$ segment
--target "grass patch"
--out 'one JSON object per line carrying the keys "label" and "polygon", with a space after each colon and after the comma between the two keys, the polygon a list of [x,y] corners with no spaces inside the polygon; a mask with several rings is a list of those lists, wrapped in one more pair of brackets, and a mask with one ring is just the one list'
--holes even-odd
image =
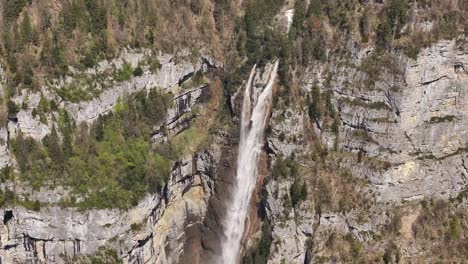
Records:
{"label": "grass patch", "polygon": [[385,110],[390,111],[392,110],[388,105],[383,102],[368,102],[358,99],[352,98],[354,99],[352,99],[344,97],[338,99],[339,103],[348,105],[353,106],[357,106],[370,109],[377,110]]}
{"label": "grass patch", "polygon": [[118,252],[114,249],[104,247],[100,247],[102,248],[99,248],[98,252],[91,256],[80,256],[68,257],[65,259],[65,263],[70,264],[119,264],[124,262],[119,258]]}
{"label": "grass patch", "polygon": [[353,137],[359,140],[366,142],[373,143],[377,144],[378,142],[375,141],[369,133],[369,132],[362,130],[355,130],[354,132],[353,130],[352,137]]}
{"label": "grass patch", "polygon": [[435,124],[439,123],[452,122],[456,119],[456,117],[452,115],[446,115],[448,116],[438,117],[431,117],[431,119],[429,121],[430,124]]}

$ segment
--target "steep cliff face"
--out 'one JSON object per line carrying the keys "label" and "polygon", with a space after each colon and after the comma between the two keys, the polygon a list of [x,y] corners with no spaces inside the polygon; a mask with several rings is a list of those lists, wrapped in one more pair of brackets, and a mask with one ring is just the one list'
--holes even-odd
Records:
{"label": "steep cliff face", "polygon": [[63,208],[56,206],[47,207],[39,212],[30,211],[19,207],[1,209],[2,221],[2,228],[1,238],[2,248],[1,253],[2,263],[34,262],[47,263],[63,263],[83,255],[91,255],[96,253],[101,246],[116,250],[125,263],[176,263],[181,252],[184,239],[184,231],[186,227],[202,220],[206,212],[207,200],[211,193],[212,177],[216,167],[216,149],[213,153],[207,152],[200,153],[176,163],[171,174],[171,178],[162,195],[157,194],[149,195],[135,207],[128,211],[114,210],[92,210],[84,212],[74,209]]}
{"label": "steep cliff face", "polygon": [[[49,78],[33,90],[22,75],[17,88],[12,84],[14,63],[9,61],[5,73],[0,62],[0,90],[7,100],[9,113],[0,119],[4,125],[0,130],[0,203],[0,263],[87,263],[102,257],[108,263],[219,263],[224,235],[223,224],[235,181],[239,147],[239,123],[247,71],[257,62],[253,84],[252,101],[256,100],[267,82],[273,61],[280,57],[279,77],[274,87],[274,98],[264,142],[260,151],[258,179],[251,201],[240,250],[243,263],[357,263],[378,262],[393,263],[462,262],[467,258],[468,218],[468,41],[461,31],[467,1],[304,1],[184,1],[171,3],[161,2],[165,16],[171,5],[184,15],[165,19],[155,32],[168,32],[173,26],[198,32],[188,37],[171,35],[159,42],[152,34],[152,22],[134,36],[122,26],[108,31],[109,39],[127,36],[135,47],[141,39],[150,43],[139,48],[122,48],[118,55],[83,68],[81,50],[73,50],[67,53],[74,64],[58,78]],[[55,128],[63,128],[55,136],[57,142],[65,142],[63,119],[65,113],[80,133],[72,136],[82,141],[83,134],[95,132],[102,117],[117,114],[134,99],[134,109],[150,108],[141,100],[158,91],[164,115],[159,119],[150,111],[150,124],[141,129],[133,120],[145,115],[143,111],[122,117],[133,134],[144,134],[144,150],[160,149],[157,170],[167,164],[169,177],[155,180],[139,201],[126,209],[96,209],[96,204],[79,209],[79,205],[95,192],[78,195],[75,189],[93,187],[60,185],[53,178],[39,187],[19,177],[21,168],[13,147],[18,137],[31,137],[24,145],[45,145]],[[201,36],[210,36],[206,41],[216,44],[223,35],[233,37],[233,43],[217,47],[213,53],[225,52],[224,61],[216,60],[193,47],[206,46]],[[118,159],[117,166],[125,163],[128,169],[105,189],[127,184],[138,173],[132,160]],[[172,42],[190,49],[164,53],[150,49],[153,44],[159,47]],[[34,66],[35,76],[60,67],[46,62]],[[246,8],[243,23],[234,23],[233,14]],[[46,47],[47,36],[35,43],[22,43],[27,47]],[[35,158],[44,163],[51,163],[43,148]],[[84,155],[96,155],[99,146],[90,144]],[[63,43],[73,43],[80,37],[79,29]],[[6,114],[6,101],[0,101],[0,114]],[[59,6],[53,17],[55,23],[63,7]],[[28,57],[19,57],[21,71]],[[19,48],[9,51],[13,57],[22,52]],[[33,1],[27,12],[33,12],[37,1]],[[137,184],[148,181],[145,177],[136,179]],[[14,14],[21,22],[26,14]],[[123,141],[129,139],[121,135],[113,139]],[[71,175],[71,171],[63,170],[65,179]],[[161,162],[163,151],[170,159]],[[135,7],[135,14],[146,13]],[[92,142],[99,136],[89,134]],[[105,153],[99,159],[107,161]]]}
{"label": "steep cliff face", "polygon": [[[188,155],[173,164],[170,179],[161,192],[146,196],[137,206],[127,211],[112,209],[86,211],[58,206],[61,202],[69,196],[71,190],[67,187],[43,188],[36,190],[10,180],[2,184],[3,190],[14,190],[19,199],[45,204],[39,212],[15,206],[2,207],[1,263],[33,262],[48,263],[61,263],[78,259],[82,256],[93,255],[105,249],[113,250],[124,263],[176,263],[183,249],[185,238],[185,229],[203,221],[214,184],[213,180],[217,170],[223,136],[219,135],[212,140],[218,143],[203,151]],[[213,117],[205,114],[218,110],[220,102],[220,87],[203,83],[192,88],[181,88],[197,71],[206,72],[216,66],[207,59],[203,58],[194,63],[186,61],[175,63],[170,56],[162,55],[157,57],[162,64],[156,75],[145,69],[143,75],[111,88],[92,101],[76,103],[62,101],[61,105],[69,112],[75,122],[92,122],[99,116],[111,111],[121,99],[130,97],[139,91],[159,86],[163,93],[176,92],[163,123],[156,125],[151,141],[155,144],[167,141],[168,137],[179,134],[191,127],[196,116],[213,123]],[[2,128],[4,155],[4,166],[14,164],[13,158],[8,155],[9,138],[19,131],[39,140],[49,133],[54,123],[56,113],[50,113],[48,126],[42,123],[31,115],[31,110],[39,104],[41,94],[23,94],[14,99],[20,104],[23,100],[29,102],[29,108],[18,113],[17,118],[9,123],[8,130]],[[111,63],[115,65],[123,61],[137,65],[145,57],[138,54],[123,53],[122,57],[110,63],[106,62],[101,70]],[[51,100],[57,99],[51,92]]]}
{"label": "steep cliff face", "polygon": [[[138,92],[157,87],[164,93],[173,92],[173,88],[183,83],[199,71],[205,72],[212,68],[221,66],[208,57],[203,57],[190,61],[186,52],[182,52],[176,56],[187,59],[176,63],[175,59],[176,55],[160,54],[153,54],[148,51],[137,52],[124,50],[119,57],[110,61],[104,61],[100,63],[99,67],[86,73],[86,78],[92,79],[111,71],[119,72],[127,63],[132,68],[136,68],[143,64],[141,76],[132,76],[128,81],[118,82],[112,75],[105,77],[109,87],[100,87],[101,91],[99,95],[91,100],[76,102],[61,97],[57,91],[71,85],[84,85],[78,82],[81,76],[69,77],[65,79],[53,80],[51,84],[42,88],[40,92],[32,93],[25,89],[22,93],[13,98],[14,102],[21,106],[25,101],[28,107],[19,111],[15,119],[9,122],[8,126],[9,132],[13,137],[17,130],[21,131],[25,136],[29,136],[40,141],[45,135],[49,134],[54,120],[58,117],[56,112],[46,115],[47,122],[42,122],[39,117],[32,114],[33,109],[37,108],[43,96],[48,100],[52,100],[65,109],[77,124],[84,122],[90,123],[96,120],[98,116],[107,114],[120,102],[131,97]],[[145,64],[149,57],[161,65],[155,70],[150,70],[150,65]]]}
{"label": "steep cliff face", "polygon": [[[380,201],[399,201],[430,197],[435,195],[446,198],[455,198],[465,185],[463,161],[466,157],[468,100],[466,90],[468,76],[463,66],[468,63],[465,44],[457,45],[455,41],[442,41],[423,50],[416,61],[394,54],[387,62],[395,65],[382,66],[386,68],[375,82],[375,86],[370,88],[359,87],[359,83],[369,80],[369,73],[359,69],[370,60],[380,59],[367,56],[359,57],[363,52],[357,55],[358,59],[353,63],[359,70],[354,70],[349,67],[330,69],[336,66],[326,66],[313,74],[306,89],[315,82],[324,84],[326,76],[333,76],[329,87],[334,95],[336,107],[339,113],[341,123],[339,147],[351,152],[362,152],[368,157],[377,158],[388,163],[383,171],[362,171],[366,168],[357,168],[353,169],[356,174],[365,176],[380,194]],[[334,139],[325,129],[318,131],[330,148]]]}
{"label": "steep cliff face", "polygon": [[[269,262],[302,263],[316,260],[330,260],[330,234],[350,234],[369,250],[384,251],[390,241],[394,241],[401,250],[399,257],[408,260],[421,258],[421,242],[411,244],[409,240],[418,239],[414,225],[421,211],[418,201],[432,199],[462,199],[467,187],[466,146],[468,140],[467,97],[468,75],[465,70],[468,60],[465,44],[454,41],[441,41],[422,51],[415,61],[395,52],[384,59],[371,50],[354,50],[353,61],[342,64],[332,61],[313,68],[305,76],[300,87],[307,93],[318,87],[323,99],[329,93],[340,124],[339,129],[333,129],[325,118],[311,123],[306,116],[307,108],[294,106],[274,112],[271,123],[272,131],[268,138],[268,144],[274,153],[274,157],[296,155],[299,159],[300,174],[309,185],[309,193],[333,192],[325,195],[325,199],[338,200],[344,195],[343,205],[354,200],[353,193],[365,193],[357,203],[368,203],[363,207],[355,207],[349,210],[330,201],[324,204],[316,194],[292,209],[288,199],[294,179],[273,179],[265,186],[268,193],[267,211],[272,227],[273,246]],[[331,153],[339,149],[340,154],[328,154],[328,163],[337,162],[340,168],[347,168],[356,181],[364,180],[364,185],[341,191],[337,180],[330,176],[326,188],[316,181],[321,178],[320,157],[307,155],[318,146],[314,143],[318,139]],[[396,232],[402,234],[395,237],[388,235],[390,226],[397,217]],[[460,208],[467,208],[461,203]],[[432,254],[428,252],[428,260]]]}

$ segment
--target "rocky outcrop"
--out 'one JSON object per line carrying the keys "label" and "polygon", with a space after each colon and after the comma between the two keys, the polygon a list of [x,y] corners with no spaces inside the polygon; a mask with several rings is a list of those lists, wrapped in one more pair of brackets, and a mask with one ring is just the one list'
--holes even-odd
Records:
{"label": "rocky outcrop", "polygon": [[318,219],[315,218],[315,211],[309,202],[301,204],[301,206],[293,210],[282,197],[288,197],[290,186],[292,182],[285,180],[278,181],[271,181],[265,186],[268,193],[267,204],[266,208],[272,227],[272,234],[274,247],[270,249],[271,253],[269,263],[278,263],[278,261],[284,260],[288,263],[304,263],[306,255],[308,241],[312,236],[314,232],[315,223]]}
{"label": "rocky outcrop", "polygon": [[[266,206],[268,217],[272,225],[272,244],[269,263],[311,263],[311,256],[319,257],[331,233],[350,234],[361,243],[374,240],[373,236],[383,231],[392,221],[392,209],[403,202],[433,198],[455,198],[468,187],[468,172],[466,168],[468,157],[468,89],[468,75],[465,69],[468,64],[468,47],[455,41],[442,41],[421,51],[416,61],[397,53],[391,54],[391,58],[381,70],[377,67],[367,68],[366,63],[378,58],[372,57],[372,49],[353,50],[353,61],[345,63],[335,63],[333,59],[310,69],[303,79],[302,88],[309,94],[315,84],[319,86],[323,96],[328,90],[333,93],[332,102],[340,121],[339,132],[335,133],[325,119],[311,123],[322,144],[331,150],[336,148],[356,158],[340,158],[341,165],[350,169],[353,175],[368,182],[368,188],[376,194],[372,205],[364,212],[357,210],[346,212],[316,212],[314,203],[308,199],[292,209],[287,199],[293,179],[271,179],[266,187],[268,198]],[[302,155],[311,132],[306,132],[307,106],[274,111],[271,121],[271,132],[267,138],[272,160],[279,156]],[[417,244],[405,250],[405,254],[418,254]],[[371,215],[363,219],[363,213]],[[374,248],[383,247],[377,243]],[[356,161],[362,156],[362,162]]]}
{"label": "rocky outcrop", "polygon": [[[165,92],[169,92],[175,86],[180,84],[189,76],[200,70],[206,70],[210,66],[206,64],[206,60],[202,57],[194,62],[184,61],[176,63],[173,55],[161,54],[156,57],[162,67],[154,73],[150,72],[147,68],[141,76],[132,78],[131,80],[117,85],[111,89],[107,90],[97,98],[91,101],[77,103],[63,102],[63,106],[71,115],[77,123],[83,122],[89,122],[95,120],[100,114],[104,114],[111,110],[121,99],[126,98],[130,95],[142,90],[157,87],[161,88]],[[137,65],[139,60],[132,62]]]}
{"label": "rocky outcrop", "polygon": [[189,128],[192,121],[196,116],[196,114],[187,114],[191,113],[195,105],[209,102],[211,95],[209,85],[203,84],[202,86],[186,91],[175,97],[172,101],[172,107],[168,111],[166,119],[160,127],[154,133],[151,139],[152,143],[167,141],[169,135],[179,134],[186,129]]}
{"label": "rocky outcrop", "polygon": [[[26,137],[31,137],[36,140],[40,140],[50,133],[55,121],[59,119],[59,113],[55,112],[45,113],[44,118],[33,114],[34,109],[38,108],[41,98],[54,101],[70,115],[76,124],[83,122],[90,123],[97,119],[99,115],[104,115],[113,109],[121,100],[130,98],[136,93],[145,89],[158,88],[164,93],[172,92],[176,94],[174,101],[174,108],[170,109],[168,119],[164,127],[170,131],[155,131],[155,138],[161,132],[160,137],[166,137],[168,133],[178,133],[186,128],[190,123],[190,119],[179,119],[184,113],[188,113],[194,104],[207,99],[207,85],[187,91],[181,91],[180,86],[198,71],[206,72],[220,66],[208,56],[202,56],[196,60],[189,60],[187,52],[177,55],[188,59],[176,62],[176,55],[161,54],[153,54],[144,50],[139,52],[124,50],[120,56],[114,60],[101,62],[97,68],[88,70],[85,74],[96,78],[97,74],[101,74],[112,69],[116,71],[122,68],[125,62],[136,68],[150,58],[159,62],[160,68],[155,72],[150,71],[149,66],[142,66],[143,72],[142,76],[134,76],[128,81],[111,85],[111,87],[106,89],[96,98],[90,101],[76,102],[65,101],[53,91],[74,81],[71,77],[57,81],[49,87],[44,87],[43,92],[31,92],[24,90],[12,99],[17,105],[27,104],[27,108],[19,111],[15,118],[8,123],[8,132],[13,139],[20,132]],[[6,162],[0,162],[0,168],[12,163],[5,154],[1,156]],[[6,151],[8,147],[8,140],[6,140]]]}
{"label": "rocky outcrop", "polygon": [[[313,73],[305,86],[306,90],[317,81],[323,85],[327,76],[333,76],[330,87],[334,94],[336,106],[341,120],[340,139],[340,148],[355,153],[362,152],[367,156],[389,163],[389,168],[383,171],[375,171],[371,174],[355,171],[358,175],[368,178],[380,194],[379,199],[384,200],[399,201],[407,199],[429,197],[436,195],[447,198],[456,196],[466,185],[466,172],[462,165],[467,156],[468,128],[468,93],[465,88],[468,84],[468,75],[464,69],[468,62],[467,47],[457,45],[455,41],[442,41],[422,51],[416,61],[407,58],[398,54],[393,54],[392,59],[395,69],[381,72],[374,85],[362,85],[370,77],[365,70],[357,70],[368,60],[376,59],[358,52],[355,64],[360,66],[351,68],[328,65]],[[324,142],[334,142],[334,135],[323,128],[320,132]]]}
{"label": "rocky outcrop", "polygon": [[[59,186],[53,189],[43,188],[36,190],[8,181],[2,184],[2,189],[14,190],[19,199],[27,199],[44,203],[40,211],[32,211],[20,207],[2,208],[0,214],[3,218],[0,237],[0,263],[32,262],[37,263],[63,263],[67,260],[94,254],[102,247],[114,249],[125,263],[176,263],[184,248],[186,229],[202,223],[206,213],[209,199],[213,191],[214,179],[220,157],[219,144],[215,144],[207,150],[182,159],[175,163],[169,180],[162,192],[146,196],[136,207],[127,211],[117,210],[93,210],[83,211],[73,208],[64,208],[57,205],[69,195],[70,190]],[[165,139],[170,135],[179,133],[190,127],[191,121],[196,115],[196,107],[211,100],[211,88],[207,83],[191,89],[184,90],[180,85],[187,81],[198,71],[207,71],[217,67],[214,61],[204,57],[194,62],[188,61],[175,62],[175,56],[159,55],[158,59],[161,64],[160,70],[153,74],[145,67],[143,75],[116,85],[105,91],[97,98],[91,101],[76,103],[62,101],[59,106],[64,108],[76,122],[92,122],[96,117],[109,111],[122,99],[128,99],[136,92],[158,86],[162,92],[176,94],[163,124],[156,124],[154,138]],[[21,94],[12,99],[20,105],[27,100],[27,109],[20,110],[15,119],[10,121],[7,129],[0,130],[1,141],[0,148],[1,154],[0,165],[6,166],[12,163],[8,154],[8,139],[20,132],[39,140],[49,133],[59,113],[46,113],[47,123],[32,115],[32,109],[37,108],[42,98],[49,100],[57,100],[56,96],[46,91],[43,95],[39,93]],[[125,51],[122,56],[110,62],[102,62],[96,69],[86,72],[91,75],[104,71],[112,67],[121,68],[124,62],[129,63],[135,67],[145,59],[147,54],[134,54]],[[217,142],[223,142],[222,137],[217,136]]]}
{"label": "rocky outcrop", "polygon": [[71,208],[63,208],[55,206],[45,208],[38,212],[28,210],[19,207],[7,208],[2,208],[0,215],[2,217],[0,255],[2,263],[15,263],[27,261],[45,263],[61,263],[76,256],[93,254],[101,247],[115,248],[125,263],[173,263],[177,261],[183,247],[185,227],[199,221],[204,217],[213,182],[212,175],[216,168],[216,150],[212,152],[204,152],[180,161],[175,164],[170,180],[162,194],[149,195],[136,206],[128,211],[114,210],[92,210],[84,212]]}
{"label": "rocky outcrop", "polygon": [[0,168],[2,168],[8,165],[9,164],[9,160],[8,141],[9,138],[8,131],[6,128],[0,128]]}

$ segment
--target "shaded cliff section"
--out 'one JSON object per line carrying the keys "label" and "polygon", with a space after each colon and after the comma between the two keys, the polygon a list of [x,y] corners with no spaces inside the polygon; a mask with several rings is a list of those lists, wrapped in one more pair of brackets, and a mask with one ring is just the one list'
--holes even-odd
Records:
{"label": "shaded cliff section", "polygon": [[[238,152],[240,124],[240,117],[242,109],[244,83],[231,98],[227,98],[231,106],[232,114],[232,124],[228,130],[224,131],[222,136],[223,140],[220,146],[221,155],[218,164],[217,169],[214,173],[214,191],[209,198],[207,212],[203,220],[195,225],[188,226],[185,231],[186,239],[184,250],[179,263],[219,263],[219,258],[221,255],[221,247],[224,237],[223,223],[225,218],[226,209],[229,205],[233,189],[236,183],[236,178],[237,166],[242,166],[242,164],[237,164],[238,156]],[[259,175],[257,181],[256,187],[252,196],[251,205],[242,242],[241,251],[241,260],[246,252],[253,246],[257,233],[261,225],[261,220],[265,215],[262,204],[262,198],[263,182],[265,177],[269,172],[269,160],[267,155],[270,151],[265,143],[263,152],[260,156]],[[268,81],[270,71],[272,64],[268,64],[263,67],[260,67],[255,74],[253,82],[252,102],[255,102]]]}
{"label": "shaded cliff section", "polygon": [[224,131],[222,136],[223,140],[220,144],[221,155],[217,168],[213,175],[214,184],[213,192],[208,201],[207,212],[203,219],[195,224],[186,227],[185,231],[186,237],[184,250],[179,263],[216,263],[217,258],[221,255],[221,246],[223,239],[223,222],[225,215],[225,209],[231,196],[231,190],[235,184],[239,137],[238,121],[227,131]]}

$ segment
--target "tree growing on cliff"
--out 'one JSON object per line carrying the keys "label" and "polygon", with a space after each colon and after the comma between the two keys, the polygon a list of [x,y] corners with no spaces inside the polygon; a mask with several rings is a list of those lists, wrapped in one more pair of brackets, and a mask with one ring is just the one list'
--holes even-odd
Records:
{"label": "tree growing on cliff", "polygon": [[305,183],[301,183],[299,179],[300,178],[296,178],[290,188],[290,195],[292,207],[294,207],[301,201],[307,198],[307,187]]}
{"label": "tree growing on cliff", "polygon": [[312,88],[312,98],[309,102],[308,113],[309,116],[312,120],[317,121],[321,118],[321,98],[319,86],[315,84]]}

